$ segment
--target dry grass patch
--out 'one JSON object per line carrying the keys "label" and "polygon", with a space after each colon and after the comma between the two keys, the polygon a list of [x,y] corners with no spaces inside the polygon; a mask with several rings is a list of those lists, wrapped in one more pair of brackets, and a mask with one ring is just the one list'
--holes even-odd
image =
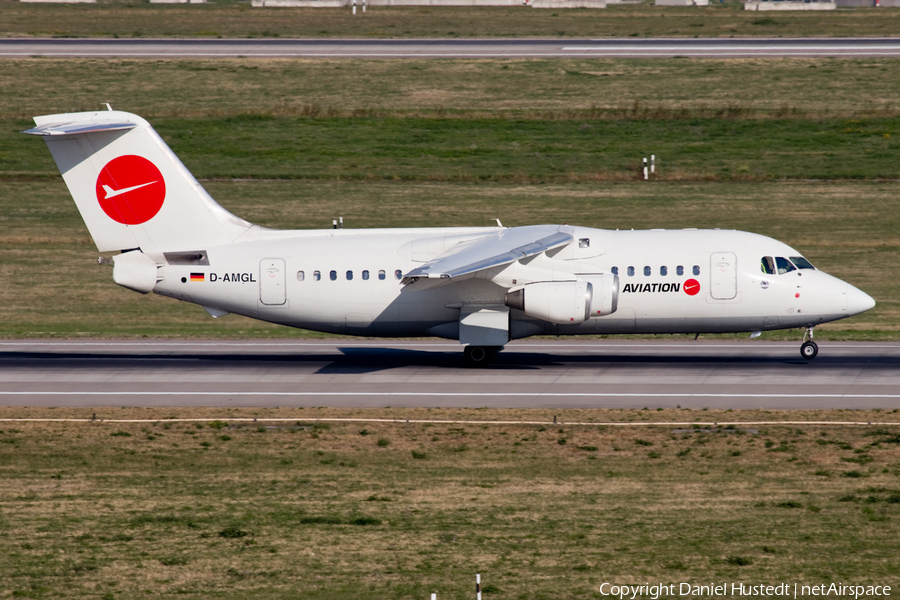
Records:
{"label": "dry grass patch", "polygon": [[[0,497],[5,498],[0,530],[7,551],[0,559],[3,592],[65,598],[93,597],[110,589],[126,597],[170,596],[242,598],[252,595],[319,598],[420,597],[436,589],[443,595],[465,595],[472,573],[479,572],[506,597],[549,596],[564,578],[576,598],[596,594],[598,581],[746,579],[816,581],[840,562],[842,579],[890,579],[898,543],[889,526],[900,512],[900,426],[757,425],[757,434],[716,427],[677,433],[685,427],[602,427],[550,423],[551,411],[466,410],[210,409],[97,409],[103,417],[204,418],[201,424],[161,420],[155,423],[0,423]],[[900,420],[896,411],[650,411],[563,411],[562,421],[722,420]],[[340,423],[301,430],[209,427],[223,413],[236,417],[311,419],[321,417],[459,418],[470,424]],[[0,416],[53,417],[79,415],[84,409],[6,409]],[[545,420],[546,425],[474,424],[481,419]],[[426,461],[410,456],[411,446],[428,453]],[[381,436],[392,441],[386,448],[367,443]],[[465,452],[451,451],[460,438],[469,446]]]}

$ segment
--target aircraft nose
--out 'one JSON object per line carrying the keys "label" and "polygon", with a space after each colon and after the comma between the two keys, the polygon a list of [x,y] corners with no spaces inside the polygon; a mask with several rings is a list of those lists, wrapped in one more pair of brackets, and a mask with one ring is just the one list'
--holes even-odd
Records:
{"label": "aircraft nose", "polygon": [[874,299],[864,292],[851,285],[848,285],[847,297],[848,309],[848,313],[852,316],[869,310],[875,306],[875,302]]}

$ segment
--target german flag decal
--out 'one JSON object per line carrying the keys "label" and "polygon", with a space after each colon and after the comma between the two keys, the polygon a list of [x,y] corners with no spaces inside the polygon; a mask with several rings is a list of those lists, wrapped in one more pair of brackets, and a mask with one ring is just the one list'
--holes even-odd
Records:
{"label": "german flag decal", "polygon": [[203,273],[191,273],[190,277],[190,281],[193,282],[201,282],[205,281],[205,274]]}

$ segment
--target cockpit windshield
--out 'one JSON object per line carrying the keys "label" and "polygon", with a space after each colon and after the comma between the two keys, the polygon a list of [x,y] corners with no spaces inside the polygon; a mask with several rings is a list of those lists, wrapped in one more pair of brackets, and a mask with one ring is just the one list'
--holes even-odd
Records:
{"label": "cockpit windshield", "polygon": [[809,269],[814,270],[815,268],[808,260],[802,257],[790,257],[790,259],[793,263],[798,269]]}
{"label": "cockpit windshield", "polygon": [[783,257],[775,257],[778,275],[787,273],[796,270],[796,267],[787,259]]}
{"label": "cockpit windshield", "polygon": [[802,257],[791,257],[790,259],[783,257],[774,257],[766,256],[761,258],[760,266],[762,273],[769,275],[779,274],[777,275],[785,274],[800,269],[810,269],[814,270],[815,268],[809,261]]}

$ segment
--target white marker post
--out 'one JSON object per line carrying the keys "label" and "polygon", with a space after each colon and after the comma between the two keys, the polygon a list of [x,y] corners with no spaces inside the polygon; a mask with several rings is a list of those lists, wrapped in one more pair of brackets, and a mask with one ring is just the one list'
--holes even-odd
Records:
{"label": "white marker post", "polygon": [[432,593],[431,596],[431,600],[437,600],[437,595],[436,593]]}
{"label": "white marker post", "polygon": [[480,584],[481,582],[480,578],[480,574],[476,574],[476,600],[482,600],[481,588]]}
{"label": "white marker post", "polygon": [[352,0],[352,14],[355,15],[356,15],[356,0]]}
{"label": "white marker post", "polygon": [[648,161],[646,157],[644,157],[643,160],[643,179],[646,180],[648,179]]}
{"label": "white marker post", "polygon": [[655,155],[651,155],[650,171],[651,175],[655,173]]}
{"label": "white marker post", "polygon": [[366,12],[366,0],[362,0],[362,13],[365,14]]}

